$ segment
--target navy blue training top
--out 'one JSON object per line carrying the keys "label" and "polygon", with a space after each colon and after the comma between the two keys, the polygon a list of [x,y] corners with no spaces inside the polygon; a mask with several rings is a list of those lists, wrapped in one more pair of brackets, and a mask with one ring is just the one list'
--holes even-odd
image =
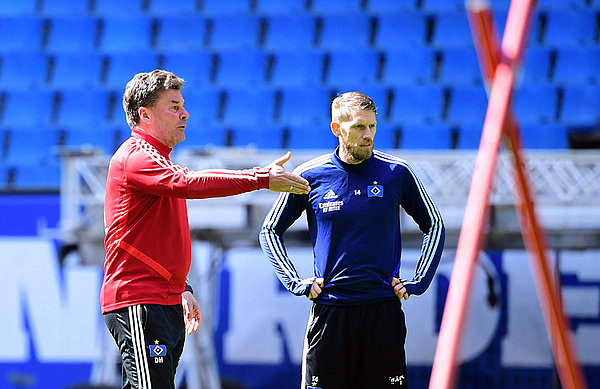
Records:
{"label": "navy blue training top", "polygon": [[441,216],[416,174],[404,160],[375,150],[370,158],[358,164],[347,164],[340,159],[336,151],[332,154],[327,154],[300,165],[294,172],[309,181],[312,191],[304,195],[281,193],[266,218],[260,233],[261,247],[273,265],[279,279],[288,290],[296,295],[308,295],[314,277],[302,278],[289,258],[284,246],[282,237],[284,233],[305,210],[314,253],[314,276],[325,278],[322,292],[313,302],[332,305],[351,305],[366,304],[396,297],[390,284],[392,277],[399,277],[401,250],[400,206],[412,217],[424,234],[420,257],[413,278],[402,279],[409,295],[422,294],[429,286],[439,263],[444,243],[445,230]]}

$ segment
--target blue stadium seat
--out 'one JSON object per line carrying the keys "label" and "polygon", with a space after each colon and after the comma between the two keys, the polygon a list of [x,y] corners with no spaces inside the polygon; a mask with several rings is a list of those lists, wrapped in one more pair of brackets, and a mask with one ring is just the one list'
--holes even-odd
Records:
{"label": "blue stadium seat", "polygon": [[461,150],[474,150],[479,148],[483,126],[483,122],[480,124],[470,124],[462,125],[458,133],[457,148]]}
{"label": "blue stadium seat", "polygon": [[115,101],[114,106],[111,107],[109,106],[107,125],[111,125],[117,128],[117,137],[122,141],[129,137],[131,130],[128,126],[125,112],[122,106],[122,94],[115,94]]}
{"label": "blue stadium seat", "polygon": [[466,13],[464,12],[448,12],[435,14],[435,25],[432,38],[432,45],[436,47],[440,47],[444,48],[465,46],[472,47],[473,41]]}
{"label": "blue stadium seat", "polygon": [[311,87],[306,88],[298,87],[296,88],[285,88],[281,90],[281,106],[278,117],[280,123],[292,125],[302,125],[310,127],[316,123],[329,123],[331,119],[331,114],[330,114],[332,98],[330,90],[325,88]]}
{"label": "blue stadium seat", "polygon": [[0,17],[0,52],[25,51],[35,51],[41,48],[43,33],[43,21],[37,17],[28,15],[20,17]]}
{"label": "blue stadium seat", "polygon": [[407,49],[425,45],[426,31],[426,21],[425,17],[422,13],[414,12],[404,12],[400,13],[383,14],[378,17],[378,25],[374,43],[376,47],[390,51],[392,49]]}
{"label": "blue stadium seat", "polygon": [[8,189],[8,183],[11,167],[4,165],[0,165],[0,190],[4,191]]}
{"label": "blue stadium seat", "polygon": [[188,124],[185,134],[186,139],[175,147],[174,151],[178,154],[191,150],[201,150],[207,147],[223,147],[227,146],[227,134],[228,132],[226,127],[221,125],[215,125],[208,122],[200,127],[192,127]]}
{"label": "blue stadium seat", "polygon": [[513,92],[513,109],[520,124],[533,124],[546,123],[554,121],[556,117],[557,99],[557,88],[551,85],[524,85]]}
{"label": "blue stadium seat", "polygon": [[214,122],[217,118],[220,110],[221,96],[222,91],[219,89],[205,87],[201,88],[188,88],[187,86],[182,90],[182,94],[185,101],[185,107],[189,114],[190,115],[187,121],[186,133],[202,131],[202,128],[208,123]]}
{"label": "blue stadium seat", "polygon": [[264,48],[275,50],[294,50],[311,48],[315,40],[315,17],[308,14],[295,14],[291,15],[283,15],[268,17],[267,22],[268,28],[264,43]]}
{"label": "blue stadium seat", "polygon": [[465,12],[465,0],[424,0],[422,4],[422,10],[426,12],[432,12],[436,13],[441,12]]}
{"label": "blue stadium seat", "polygon": [[159,19],[159,26],[156,45],[157,49],[165,51],[188,50],[193,50],[202,49],[206,43],[206,18],[199,15],[183,15],[181,16],[164,16]]}
{"label": "blue stadium seat", "polygon": [[595,125],[600,121],[600,87],[596,86],[571,86],[564,89],[562,108],[560,120],[563,124],[574,125],[590,124]]}
{"label": "blue stadium seat", "polygon": [[14,167],[15,172],[14,176],[14,180],[10,189],[16,190],[31,191],[45,191],[50,190],[55,191],[59,189],[60,185],[60,166],[57,162],[52,164],[36,165],[19,165]]}
{"label": "blue stadium seat", "polygon": [[521,129],[522,146],[526,149],[569,149],[567,130],[565,126],[556,124],[544,124],[542,125],[524,125]]}
{"label": "blue stadium seat", "polygon": [[449,103],[447,120],[452,123],[463,125],[466,124],[483,124],[486,115],[488,99],[483,85],[479,86],[455,86],[452,90]]}
{"label": "blue stadium seat", "polygon": [[50,83],[53,87],[61,89],[86,88],[94,88],[100,86],[104,57],[96,52],[82,52],[80,53],[61,53],[54,56],[54,65]]}
{"label": "blue stadium seat", "polygon": [[197,10],[197,0],[171,0],[167,1],[161,0],[151,0],[149,4],[148,11],[151,14],[159,16],[170,15],[176,15],[181,16],[196,12]]}
{"label": "blue stadium seat", "polygon": [[[385,150],[398,148],[398,145],[396,144],[399,132],[396,126],[390,123],[386,122],[381,119],[380,113],[378,113],[377,124],[376,133],[374,140],[376,149],[381,149]],[[380,107],[378,106],[378,112]],[[378,104],[376,100],[375,103]]]}
{"label": "blue stadium seat", "polygon": [[251,8],[252,0],[220,0],[218,1],[204,1],[203,4],[202,12],[207,15],[221,15],[246,14]]}
{"label": "blue stadium seat", "polygon": [[411,85],[419,83],[426,83],[433,80],[434,70],[434,50],[426,47],[418,47],[390,50],[385,55],[385,59],[381,81],[383,84],[392,86],[399,85]]}
{"label": "blue stadium seat", "polygon": [[213,53],[199,50],[191,50],[180,52],[163,52],[163,68],[184,79],[186,84],[185,88],[195,89],[196,87],[205,86],[209,84],[211,80],[211,72],[213,61]]}
{"label": "blue stadium seat", "polygon": [[4,1],[0,2],[0,16],[21,16],[30,15],[34,14],[37,8],[37,4],[38,0],[21,0],[17,1]]}
{"label": "blue stadium seat", "polygon": [[70,150],[98,150],[107,155],[111,155],[117,150],[115,127],[105,126],[94,126],[90,127],[69,127],[65,128],[64,144],[60,145]]}
{"label": "blue stadium seat", "polygon": [[58,163],[58,158],[55,149],[58,143],[58,130],[52,127],[47,127],[39,126],[37,127],[13,127],[10,132],[10,138],[8,150],[5,160],[6,163],[12,165],[28,165],[54,163]]}
{"label": "blue stadium seat", "polygon": [[86,14],[89,10],[88,1],[59,0],[47,0],[42,2],[41,14],[52,17],[55,16],[61,16],[68,15],[73,16],[78,15],[82,15]]}
{"label": "blue stadium seat", "polygon": [[288,0],[284,1],[278,0],[259,0],[256,6],[256,10],[259,14],[270,15],[279,15],[283,16],[301,13],[306,10],[306,0]]}
{"label": "blue stadium seat", "polygon": [[237,147],[254,147],[260,149],[281,149],[283,144],[283,136],[284,130],[282,126],[271,124],[270,125],[250,126],[235,126],[232,130],[232,146]]}
{"label": "blue stadium seat", "polygon": [[272,85],[280,87],[303,86],[312,86],[319,85],[322,80],[324,55],[322,51],[306,50],[296,50],[292,51],[279,51],[274,54],[274,61],[270,81]]}
{"label": "blue stadium seat", "polygon": [[256,50],[238,50],[236,51],[221,51],[218,55],[218,68],[214,82],[218,85],[228,87],[260,85],[264,82],[266,77],[267,55],[265,52]]}
{"label": "blue stadium seat", "polygon": [[371,0],[367,2],[367,11],[372,14],[377,14],[382,15],[401,12],[412,11],[417,10],[417,0],[404,0],[400,1],[396,0]]}
{"label": "blue stadium seat", "polygon": [[292,152],[296,149],[324,149],[325,152],[332,152],[339,144],[338,139],[331,131],[328,121],[317,123],[307,123],[303,125],[299,124],[290,126],[288,129],[289,138],[288,147]]}
{"label": "blue stadium seat", "polygon": [[268,88],[241,88],[237,89],[229,89],[226,93],[226,99],[223,118],[223,123],[227,125],[264,125],[273,121],[275,101],[275,90]]}
{"label": "blue stadium seat", "polygon": [[136,15],[140,14],[143,10],[146,0],[129,0],[125,1],[121,0],[95,0],[95,4],[94,13],[103,16],[107,16],[109,17],[118,15],[123,16],[132,15]]}
{"label": "blue stadium seat", "polygon": [[432,122],[439,122],[441,118],[443,106],[443,88],[438,85],[424,85],[416,87],[397,87],[393,89],[393,96],[389,121],[403,125],[410,124],[416,124]]}
{"label": "blue stadium seat", "polygon": [[595,40],[596,26],[596,13],[590,10],[566,11],[562,10],[558,11],[547,12],[547,21],[544,38],[544,44],[550,46],[557,46],[580,45],[593,44]]}
{"label": "blue stadium seat", "polygon": [[93,50],[95,48],[98,22],[98,18],[78,15],[79,16],[70,16],[56,17],[51,20],[51,27],[47,44],[46,49],[50,51],[59,52],[84,52]]}
{"label": "blue stadium seat", "polygon": [[400,130],[400,149],[415,149],[422,150],[426,149],[443,150],[451,149],[451,128],[449,125],[441,124],[430,124],[428,125],[410,125],[402,126]]}
{"label": "blue stadium seat", "polygon": [[600,82],[600,46],[594,46],[590,47],[566,47],[558,50],[553,77],[554,82],[561,83],[575,84],[596,83]]}
{"label": "blue stadium seat", "polygon": [[106,16],[103,20],[103,32],[100,45],[100,49],[105,52],[133,52],[150,48],[151,39],[152,19],[146,16],[139,14],[133,14],[128,16]]}
{"label": "blue stadium seat", "polygon": [[311,9],[313,13],[321,14],[342,15],[352,13],[359,13],[362,11],[361,7],[362,0],[313,0]]}
{"label": "blue stadium seat", "polygon": [[[365,14],[343,14],[339,15],[327,15],[322,18],[322,29],[318,44],[321,48],[334,50],[349,49],[366,48],[370,46],[371,17]],[[339,26],[352,26],[352,29],[344,28]]]}
{"label": "blue stadium seat", "polygon": [[586,0],[538,0],[536,6],[536,8],[540,10],[558,10],[562,11],[567,10],[571,8],[582,8],[586,7]]}
{"label": "blue stadium seat", "polygon": [[111,96],[109,91],[102,89],[77,89],[73,90],[62,90],[60,93],[60,104],[56,123],[61,126],[85,126],[100,125],[106,123],[109,118],[109,105]]}
{"label": "blue stadium seat", "polygon": [[252,15],[230,15],[215,17],[209,20],[211,28],[210,47],[219,50],[235,49],[256,47],[258,43],[259,33],[259,22],[257,17]]}
{"label": "blue stadium seat", "polygon": [[551,50],[545,47],[530,47],[525,49],[521,76],[523,84],[549,83]]}
{"label": "blue stadium seat", "polygon": [[482,78],[476,51],[473,47],[465,47],[463,48],[452,48],[442,51],[442,59],[438,82],[448,85],[473,84],[481,85]]}
{"label": "blue stadium seat", "polygon": [[52,118],[54,99],[54,92],[49,90],[37,90],[18,90],[8,91],[4,93],[4,102],[2,123],[6,127],[19,126],[32,127],[48,125]]}
{"label": "blue stadium seat", "polygon": [[134,75],[140,72],[148,72],[156,69],[158,62],[158,56],[153,51],[136,51],[119,53],[115,53],[108,56],[109,62],[108,71],[106,75],[105,86],[119,90],[124,90],[127,82],[132,79]]}
{"label": "blue stadium seat", "polygon": [[374,84],[377,80],[380,56],[379,53],[373,50],[366,49],[362,50],[340,51],[330,52],[328,73],[326,83],[330,85],[340,86],[361,84],[366,85]]}
{"label": "blue stadium seat", "polygon": [[14,89],[35,88],[42,87],[45,83],[47,75],[47,70],[48,56],[40,52],[14,52],[14,53],[2,55],[0,73],[0,88],[5,89]]}

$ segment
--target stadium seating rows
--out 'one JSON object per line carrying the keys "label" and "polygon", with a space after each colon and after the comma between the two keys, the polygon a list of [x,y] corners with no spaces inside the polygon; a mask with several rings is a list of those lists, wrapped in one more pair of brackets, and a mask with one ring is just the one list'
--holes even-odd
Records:
{"label": "stadium seating rows", "polygon": [[[359,89],[374,97],[378,107],[378,147],[409,149],[475,149],[488,104],[462,0],[381,1],[343,0],[235,0],[198,2],[194,0],[151,1],[137,0],[126,1],[21,0],[0,3],[0,186],[26,184],[27,168],[43,162],[58,172],[58,160],[53,156],[56,147],[95,146],[110,154],[128,133],[120,101],[124,86],[133,74],[159,67],[169,69],[186,79],[185,101],[190,113],[188,139],[180,149],[210,145],[270,148],[326,148],[335,146],[335,139],[328,133],[329,103],[336,92]],[[540,0],[512,107],[522,125],[524,145],[533,148],[567,148],[570,128],[594,128],[600,119],[600,6],[583,0]],[[510,0],[493,1],[501,33]],[[44,181],[59,175],[40,176],[37,185],[32,174],[31,187],[44,187]]]}

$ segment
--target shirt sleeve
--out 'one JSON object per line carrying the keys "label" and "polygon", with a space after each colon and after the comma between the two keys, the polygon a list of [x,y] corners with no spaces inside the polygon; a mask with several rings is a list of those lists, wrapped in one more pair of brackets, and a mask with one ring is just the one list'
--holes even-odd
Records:
{"label": "shirt sleeve", "polygon": [[147,155],[142,152],[131,154],[125,163],[124,169],[126,185],[146,193],[161,196],[195,199],[230,196],[269,187],[269,173],[267,169],[258,168],[243,170],[232,170],[218,169],[195,171],[175,164],[167,158],[159,155]]}
{"label": "shirt sleeve", "polygon": [[282,237],[284,233],[300,216],[304,210],[308,195],[299,195],[287,193],[281,193],[265,219],[259,235],[260,243],[263,251],[273,266],[277,276],[287,290],[297,296],[308,295],[312,284],[313,278],[302,279],[290,259],[284,246]]}
{"label": "shirt sleeve", "polygon": [[427,193],[422,183],[415,172],[408,165],[407,167],[402,186],[402,207],[413,219],[417,224],[423,233],[423,237],[419,260],[418,260],[414,275],[410,278],[401,280],[405,286],[409,295],[419,295],[425,292],[429,286],[434,276],[440,261],[445,239],[445,227],[440,213],[432,200]]}

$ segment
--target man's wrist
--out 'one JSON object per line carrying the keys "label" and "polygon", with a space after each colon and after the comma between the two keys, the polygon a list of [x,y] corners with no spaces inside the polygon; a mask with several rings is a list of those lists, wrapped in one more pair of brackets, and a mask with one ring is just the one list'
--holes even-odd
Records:
{"label": "man's wrist", "polygon": [[268,189],[269,187],[270,169],[270,167],[254,167],[253,170],[255,176],[257,177],[258,181],[258,189]]}
{"label": "man's wrist", "polygon": [[185,286],[184,292],[185,291],[189,292],[193,294],[194,294],[194,290],[193,289],[190,285],[186,283]]}

